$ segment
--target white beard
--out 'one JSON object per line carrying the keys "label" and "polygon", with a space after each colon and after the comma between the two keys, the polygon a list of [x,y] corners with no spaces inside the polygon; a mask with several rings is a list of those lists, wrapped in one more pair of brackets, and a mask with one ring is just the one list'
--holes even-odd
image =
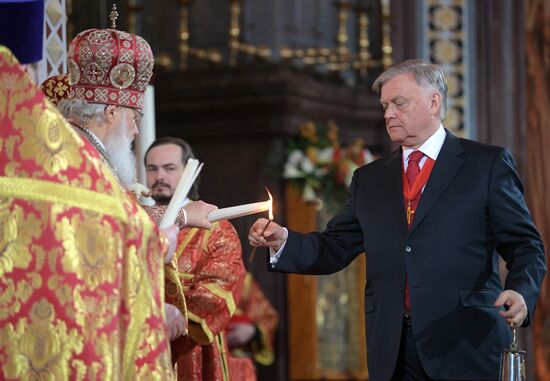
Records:
{"label": "white beard", "polygon": [[124,119],[116,130],[107,137],[105,144],[106,151],[112,164],[116,169],[117,174],[123,183],[122,185],[127,188],[137,181],[137,177],[136,158],[132,150],[132,139],[127,135],[128,128],[126,120]]}

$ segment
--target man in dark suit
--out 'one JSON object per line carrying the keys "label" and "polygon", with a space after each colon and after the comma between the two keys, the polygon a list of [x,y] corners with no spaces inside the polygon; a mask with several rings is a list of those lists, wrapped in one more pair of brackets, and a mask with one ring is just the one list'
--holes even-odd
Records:
{"label": "man in dark suit", "polygon": [[[260,235],[267,221],[261,218],[251,227],[249,239],[252,246],[270,246],[272,267],[275,271],[308,274],[328,274],[344,269],[361,251],[366,253],[367,282],[365,292],[365,314],[370,380],[375,381],[402,380],[497,380],[500,352],[511,343],[511,326],[528,326],[532,320],[536,301],[546,268],[543,244],[527,208],[513,158],[508,150],[456,137],[444,129],[441,123],[445,116],[447,87],[443,72],[439,67],[412,59],[387,70],[375,81],[373,88],[380,93],[388,135],[401,146],[399,150],[356,171],[350,189],[350,196],[344,209],[329,222],[325,231],[299,235],[273,223]],[[506,261],[509,271],[503,288],[499,279],[498,254]]]}

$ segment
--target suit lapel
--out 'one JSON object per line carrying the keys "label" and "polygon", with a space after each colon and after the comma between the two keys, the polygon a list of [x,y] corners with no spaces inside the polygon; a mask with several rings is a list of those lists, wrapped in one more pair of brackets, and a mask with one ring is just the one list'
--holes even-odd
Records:
{"label": "suit lapel", "polygon": [[407,234],[407,227],[406,218],[404,210],[404,206],[402,184],[402,159],[401,150],[398,150],[386,159],[385,166],[385,170],[383,173],[383,180],[385,187],[384,197],[386,197],[386,201],[390,208],[404,236]]}
{"label": "suit lapel", "polygon": [[412,234],[422,221],[432,207],[456,175],[463,163],[463,158],[459,156],[464,152],[459,139],[447,131],[447,135],[427,183],[414,216],[413,225],[408,235]]}

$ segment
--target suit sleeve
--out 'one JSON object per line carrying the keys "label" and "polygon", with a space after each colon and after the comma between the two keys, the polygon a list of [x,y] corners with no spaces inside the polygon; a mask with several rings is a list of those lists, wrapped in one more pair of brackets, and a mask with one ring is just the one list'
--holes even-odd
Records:
{"label": "suit sleeve", "polygon": [[543,242],[534,224],[523,194],[523,188],[515,169],[515,162],[510,152],[505,148],[495,160],[492,169],[490,188],[489,212],[497,251],[506,262],[508,273],[505,283],[505,289],[514,290],[523,296],[527,305],[528,313],[527,324],[532,320],[536,302],[546,270],[546,265]]}
{"label": "suit sleeve", "polygon": [[355,215],[354,205],[359,181],[358,171],[355,171],[350,188],[350,194],[343,210],[330,220],[325,231],[302,234],[289,230],[288,239],[279,260],[272,270],[283,272],[307,274],[329,274],[337,272],[344,268],[355,259],[357,255],[363,251],[363,233],[360,225]]}

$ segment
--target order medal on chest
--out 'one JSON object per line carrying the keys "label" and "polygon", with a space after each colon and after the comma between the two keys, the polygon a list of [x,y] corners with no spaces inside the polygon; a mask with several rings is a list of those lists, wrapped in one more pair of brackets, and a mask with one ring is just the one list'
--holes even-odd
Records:
{"label": "order medal on chest", "polygon": [[[414,216],[422,190],[426,185],[434,165],[435,161],[428,156],[423,166],[420,170],[411,184],[409,184],[409,180],[406,173],[404,162],[402,168],[402,181],[403,195],[405,203],[405,209],[408,227],[410,227],[414,219]],[[410,161],[408,165],[411,165]]]}

